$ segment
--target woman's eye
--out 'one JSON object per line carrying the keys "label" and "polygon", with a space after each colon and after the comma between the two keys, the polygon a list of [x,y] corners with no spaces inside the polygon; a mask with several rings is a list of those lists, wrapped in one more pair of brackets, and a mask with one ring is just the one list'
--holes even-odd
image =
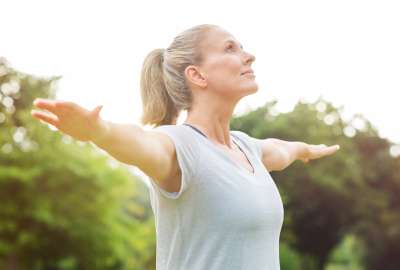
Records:
{"label": "woman's eye", "polygon": [[230,45],[225,48],[228,50],[230,50],[234,48],[232,47],[234,46]]}

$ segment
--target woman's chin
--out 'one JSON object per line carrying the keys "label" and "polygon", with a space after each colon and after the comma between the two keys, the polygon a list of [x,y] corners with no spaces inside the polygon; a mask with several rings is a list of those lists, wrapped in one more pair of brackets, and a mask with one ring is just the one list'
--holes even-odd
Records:
{"label": "woman's chin", "polygon": [[241,91],[244,95],[242,96],[245,96],[253,94],[257,92],[258,90],[258,86],[255,86],[251,87],[246,87],[244,90],[242,87]]}
{"label": "woman's chin", "polygon": [[255,82],[253,83],[247,87],[247,90],[250,92],[257,92],[258,88],[259,88],[257,83]]}

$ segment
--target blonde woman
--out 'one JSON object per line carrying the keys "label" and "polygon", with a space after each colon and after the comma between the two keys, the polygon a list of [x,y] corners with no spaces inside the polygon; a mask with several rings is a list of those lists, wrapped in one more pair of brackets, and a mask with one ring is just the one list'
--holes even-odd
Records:
{"label": "blonde woman", "polygon": [[[89,111],[72,102],[36,99],[34,105],[49,112],[32,110],[33,116],[48,123],[78,140],[90,141],[121,162],[138,167],[149,177],[151,206],[155,215],[157,240],[156,263],[158,270],[280,270],[279,255],[279,239],[284,213],[281,197],[269,171],[282,170],[298,159],[305,162],[332,154],[338,150],[340,146],[312,145],[302,142],[290,142],[272,138],[256,139],[243,132],[229,130],[229,124],[236,105],[243,97],[255,93],[258,88],[251,65],[255,60],[254,56],[246,52],[235,37],[219,26],[206,24],[193,27],[179,34],[167,49],[155,49],[145,58],[141,75],[141,94],[143,105],[142,124],[151,124],[156,127],[152,130],[145,130],[138,125],[118,124],[103,120],[99,115],[102,105]],[[175,123],[181,110],[187,110],[187,117],[182,125]]]}

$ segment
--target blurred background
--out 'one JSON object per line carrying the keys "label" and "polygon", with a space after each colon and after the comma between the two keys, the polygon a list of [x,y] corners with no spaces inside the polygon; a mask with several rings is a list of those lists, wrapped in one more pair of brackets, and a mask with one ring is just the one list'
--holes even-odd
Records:
{"label": "blurred background", "polygon": [[[137,168],[120,163],[92,144],[76,141],[33,119],[30,114],[33,100],[38,97],[73,101],[88,109],[103,104],[102,117],[110,121],[139,124],[141,105],[139,86],[140,68],[145,57],[153,48],[166,48],[178,33],[197,24],[210,23],[219,25],[227,30],[241,42],[246,50],[257,57],[253,67],[259,87],[258,92],[241,100],[231,121],[231,130],[241,130],[256,138],[275,138],[319,144],[339,144],[342,148],[333,156],[306,164],[297,161],[283,171],[271,173],[284,201],[285,215],[280,244],[281,270],[330,270],[400,270],[400,126],[399,122],[400,58],[400,4],[395,1],[224,1],[170,1],[81,1],[5,1],[1,3],[0,27],[0,270],[56,270],[89,269],[148,270],[155,269],[155,226],[148,196],[147,177]],[[182,122],[186,115],[184,111],[177,122]]]}

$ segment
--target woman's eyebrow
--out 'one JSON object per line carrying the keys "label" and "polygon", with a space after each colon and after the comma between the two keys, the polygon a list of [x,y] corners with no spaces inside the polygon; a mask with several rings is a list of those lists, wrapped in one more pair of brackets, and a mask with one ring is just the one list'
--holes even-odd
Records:
{"label": "woman's eyebrow", "polygon": [[233,40],[228,40],[224,43],[226,44],[227,43],[231,43],[238,44],[243,51],[243,47],[242,44],[238,43],[237,43]]}

